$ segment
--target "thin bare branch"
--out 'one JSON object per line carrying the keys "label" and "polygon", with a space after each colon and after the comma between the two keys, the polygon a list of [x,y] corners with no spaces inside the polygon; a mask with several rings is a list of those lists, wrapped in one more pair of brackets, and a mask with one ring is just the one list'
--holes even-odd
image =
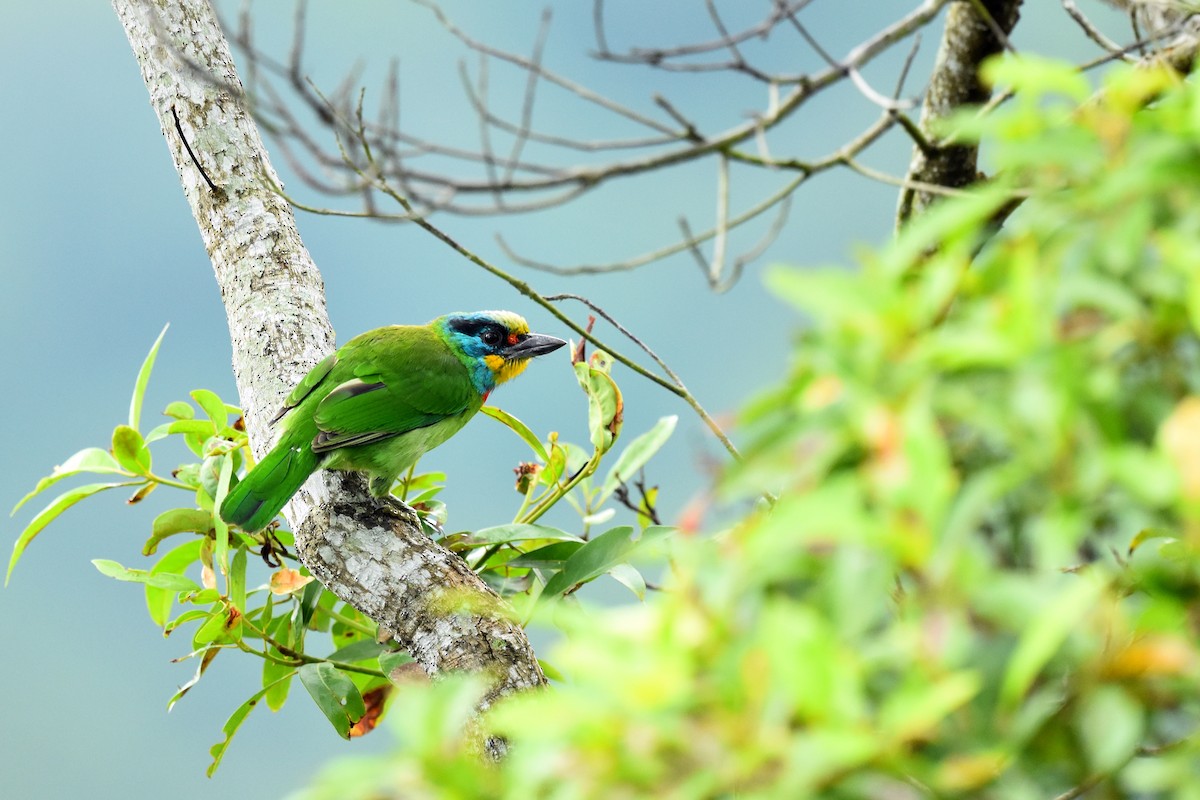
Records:
{"label": "thin bare branch", "polygon": [[[863,152],[882,137],[896,122],[893,115],[885,113],[858,136],[836,151],[817,161],[801,162],[794,160],[767,162],[760,157],[730,149],[726,154],[731,160],[795,170],[801,173],[754,206],[729,220],[727,227],[732,230],[780,204],[812,176],[844,163],[846,159]],[[515,252],[499,234],[496,239],[508,258],[521,265],[542,271],[562,275],[598,274],[631,270],[689,250],[713,238],[717,232],[715,227],[694,236],[636,257],[616,262],[567,266],[556,265],[528,258]]]}
{"label": "thin bare branch", "polygon": [[728,235],[730,187],[729,170],[729,158],[723,154],[718,160],[717,192],[716,231],[713,242],[713,254],[708,273],[709,284],[713,286],[719,284],[725,263]]}
{"label": "thin bare branch", "polygon": [[1074,0],[1061,0],[1064,10],[1081,29],[1087,37],[1106,51],[1113,54],[1121,54],[1122,47],[1110,39],[1091,22],[1078,7]]}
{"label": "thin bare branch", "polygon": [[[626,54],[616,54],[603,47],[596,57],[609,61],[638,64],[659,63],[673,59],[713,52],[737,45],[754,38],[765,38],[771,30],[790,14],[794,14],[810,4],[814,0],[802,0],[798,2],[786,3],[781,0],[776,0],[774,9],[763,21],[740,32],[731,35],[727,34],[715,40],[669,48],[633,48]],[[602,5],[602,0],[597,0],[596,5]]]}
{"label": "thin bare branch", "polygon": [[604,16],[603,12],[604,4],[604,0],[593,0],[593,28],[599,53],[604,54],[610,53],[605,33]]}
{"label": "thin bare branch", "polygon": [[428,0],[410,0],[415,3],[430,10],[444,29],[472,50],[512,63],[526,70],[536,70],[542,78],[563,88],[579,97],[639,124],[663,134],[671,135],[675,133],[659,123],[623,105],[549,70],[541,69],[524,57],[494,48],[471,37],[451,22],[448,17],[437,4]]}
{"label": "thin bare branch", "polygon": [[[581,302],[596,314],[603,318],[650,356],[650,357],[680,390],[680,395],[702,419],[730,454],[736,459],[741,459],[739,451],[720,427],[687,389],[677,374],[646,344],[618,322],[602,308],[588,299],[574,294],[547,295],[544,300],[551,303],[568,299]],[[597,345],[612,355],[610,350]]]}
{"label": "thin bare branch", "polygon": [[[425,192],[427,204],[458,213],[518,212],[547,207],[553,203],[544,201],[522,204],[481,204],[452,201],[454,197],[485,193],[495,198],[497,192],[540,192],[573,189],[587,190],[610,180],[701,158],[727,149],[751,137],[765,145],[765,133],[795,112],[804,102],[819,92],[848,77],[894,43],[912,34],[936,15],[937,11],[949,0],[928,0],[853,49],[845,60],[791,87],[786,96],[777,100],[776,83],[770,85],[771,106],[768,111],[719,135],[700,140],[694,125],[681,131],[657,126],[664,138],[587,144],[562,137],[549,137],[531,128],[528,122],[504,127],[521,138],[583,148],[647,145],[683,142],[684,146],[609,164],[557,168],[523,163],[510,159],[503,168],[505,174],[498,180],[487,174],[480,181],[405,167],[404,174],[393,172],[393,179],[413,194]],[[546,81],[568,89],[589,102],[600,102],[575,84],[547,70],[536,61],[479,44],[452,24],[430,0],[414,0],[432,11],[449,31],[477,52],[518,65],[541,81]],[[426,153],[442,155],[499,166],[499,162],[482,154],[466,154],[410,137],[406,140],[417,149],[407,159]],[[771,19],[786,19],[786,11],[802,7],[802,2],[774,8]],[[396,171],[399,159],[390,157],[381,149],[381,169]],[[476,102],[474,104],[490,125],[497,120],[491,112]],[[432,198],[421,186],[438,187],[446,191],[442,197]],[[316,104],[316,97],[307,89],[300,99]],[[562,200],[575,196],[578,191],[565,191],[555,196]],[[327,167],[338,162],[327,156],[321,159]],[[668,104],[675,118],[686,119]],[[328,109],[320,108],[318,113],[328,116]],[[376,136],[368,126],[367,134]]]}
{"label": "thin bare branch", "polygon": [[727,291],[735,285],[740,279],[746,266],[761,257],[785,229],[789,215],[793,196],[788,195],[779,204],[779,210],[772,224],[756,244],[736,258],[725,279],[712,286],[713,290],[719,294]]}
{"label": "thin bare branch", "polygon": [[[551,15],[550,9],[546,8],[543,12],[540,26],[531,57],[531,61],[535,68],[530,70],[527,77],[526,89],[523,100],[519,126],[509,158],[510,165],[519,162],[521,153],[529,137],[529,132],[532,127],[532,117],[534,103],[545,45],[548,37]],[[505,180],[512,180],[514,170],[510,168],[506,171]]]}

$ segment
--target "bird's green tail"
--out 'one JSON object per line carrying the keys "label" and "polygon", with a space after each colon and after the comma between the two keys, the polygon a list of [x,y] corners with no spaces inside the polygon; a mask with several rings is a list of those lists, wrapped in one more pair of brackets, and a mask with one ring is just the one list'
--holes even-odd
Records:
{"label": "bird's green tail", "polygon": [[313,453],[308,441],[295,444],[293,436],[285,435],[276,445],[227,495],[221,506],[220,513],[226,522],[240,526],[243,530],[253,532],[266,527],[319,465],[321,456]]}

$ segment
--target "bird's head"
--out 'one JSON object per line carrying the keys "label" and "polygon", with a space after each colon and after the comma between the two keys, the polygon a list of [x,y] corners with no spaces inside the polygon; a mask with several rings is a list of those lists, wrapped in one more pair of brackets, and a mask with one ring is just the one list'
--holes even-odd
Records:
{"label": "bird's head", "polygon": [[528,324],[520,315],[507,311],[481,311],[477,312],[447,314],[431,323],[459,358],[467,367],[476,389],[484,396],[498,385],[522,373],[531,358],[551,352],[566,344],[563,339],[529,332]]}

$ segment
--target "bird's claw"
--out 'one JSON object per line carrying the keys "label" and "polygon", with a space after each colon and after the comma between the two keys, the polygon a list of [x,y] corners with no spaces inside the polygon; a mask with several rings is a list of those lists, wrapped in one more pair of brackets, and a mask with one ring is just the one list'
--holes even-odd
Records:
{"label": "bird's claw", "polygon": [[428,513],[408,505],[392,495],[377,498],[381,510],[390,516],[408,523],[418,523],[425,532],[433,538],[441,538],[444,534],[442,521],[435,513]]}
{"label": "bird's claw", "polygon": [[420,520],[420,514],[414,509],[395,497],[391,495],[387,496],[376,498],[382,510],[389,515],[399,519],[411,522],[415,519]]}

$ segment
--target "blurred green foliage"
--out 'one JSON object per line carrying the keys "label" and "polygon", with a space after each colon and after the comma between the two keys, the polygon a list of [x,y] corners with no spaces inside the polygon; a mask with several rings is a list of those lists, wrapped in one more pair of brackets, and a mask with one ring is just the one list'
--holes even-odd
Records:
{"label": "blurred green foliage", "polygon": [[804,320],[790,373],[745,409],[746,460],[723,479],[724,500],[750,510],[726,530],[675,537],[664,591],[631,608],[556,610],[568,636],[551,658],[566,678],[552,690],[506,699],[483,722],[510,741],[509,756],[499,765],[481,763],[463,731],[479,690],[468,678],[397,690],[387,718],[400,743],[395,755],[337,762],[303,798],[452,797],[991,797],[1160,796],[1200,798],[1200,651],[1200,556],[1200,87],[1157,69],[1116,69],[1094,88],[1071,67],[1016,57],[991,64],[988,76],[1016,94],[995,112],[956,121],[961,136],[980,139],[999,176],[966,195],[941,202],[888,245],[862,254],[856,270],[773,268],[767,280]]}

